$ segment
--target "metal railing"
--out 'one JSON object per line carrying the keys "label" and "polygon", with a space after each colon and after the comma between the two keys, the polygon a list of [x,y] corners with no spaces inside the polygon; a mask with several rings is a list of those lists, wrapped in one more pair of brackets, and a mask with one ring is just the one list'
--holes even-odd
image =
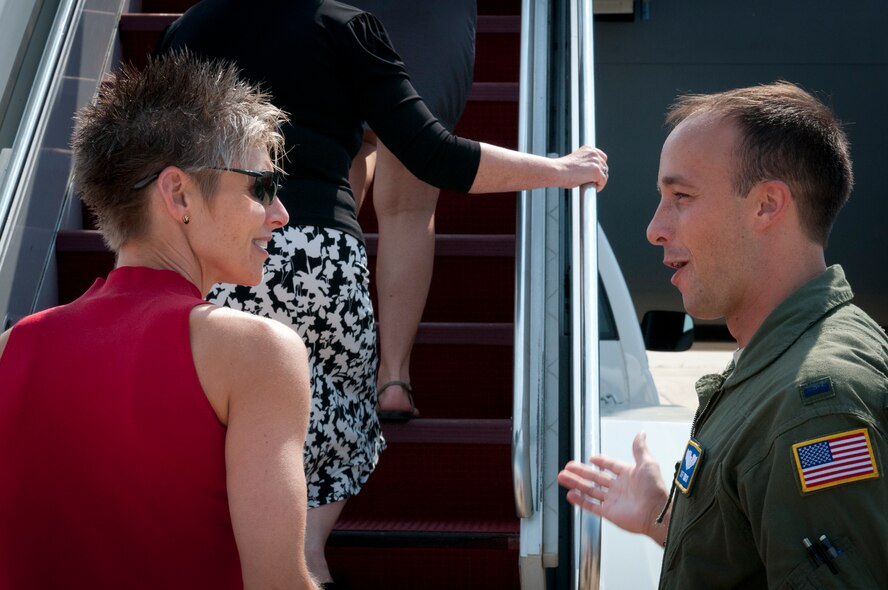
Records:
{"label": "metal railing", "polygon": [[6,327],[24,316],[57,303],[55,241],[59,229],[81,227],[81,216],[71,189],[70,174],[71,155],[68,146],[74,112],[90,100],[116,53],[117,27],[121,13],[130,0],[55,0],[53,11],[47,14],[47,35],[44,41],[32,40],[40,56],[30,88],[30,94],[18,125],[11,162],[0,186],[0,314]]}
{"label": "metal railing", "polygon": [[[530,302],[540,300],[540,282],[530,280],[542,272],[544,245],[532,237],[545,216],[544,201],[545,189],[534,191],[524,191],[518,196],[516,236],[515,347],[513,413],[513,483],[517,514],[521,518],[530,518],[534,513],[534,471],[532,466],[531,419],[531,403],[539,389],[539,368],[533,366],[541,357],[542,350],[541,329],[531,311],[534,307]],[[545,149],[546,107],[545,69],[546,59],[546,21],[539,15],[545,15],[547,10],[546,1],[523,0],[522,4],[518,147],[519,151],[543,154]]]}
{"label": "metal railing", "polygon": [[72,32],[71,24],[77,16],[81,0],[60,0],[56,14],[23,116],[12,149],[8,167],[0,185],[0,254],[1,256],[8,231],[9,214],[15,201],[21,179],[26,176],[29,163],[33,157],[35,137],[42,128],[48,99],[53,95],[51,91],[54,85],[58,83],[63,56]]}
{"label": "metal railing", "polygon": [[[512,459],[513,487],[517,515],[521,518],[528,518],[533,514],[529,430],[529,379],[527,365],[530,358],[529,343],[529,286],[528,273],[530,256],[528,243],[524,238],[530,235],[530,203],[526,195],[521,194],[517,203],[516,240],[516,276],[514,334],[515,347],[513,374],[513,430]],[[528,116],[529,92],[527,82],[529,66],[525,59],[530,46],[529,19],[524,17],[521,26],[521,82],[519,86],[519,124],[518,149],[523,150],[527,148],[529,131],[525,122]],[[529,0],[523,0],[522,5],[522,14],[526,14]]]}
{"label": "metal railing", "polygon": [[[557,537],[557,497],[551,489],[558,468],[544,427],[552,404],[544,396],[557,396],[559,386],[547,388],[548,369],[543,365],[557,353],[547,337],[557,319],[551,312],[551,293],[546,290],[546,281],[552,279],[552,260],[547,260],[559,230],[552,228],[550,216],[571,236],[570,245],[556,245],[557,254],[571,270],[569,299],[571,374],[562,387],[569,383],[572,424],[560,424],[558,437],[571,436],[571,456],[581,461],[600,451],[600,421],[598,401],[598,230],[595,187],[585,186],[571,192],[568,204],[553,214],[546,204],[561,203],[559,190],[524,192],[519,196],[516,241],[516,290],[513,428],[513,480],[517,514],[521,517],[522,586],[527,590],[545,588],[544,568],[569,561],[572,588],[598,589],[600,580],[600,519],[588,513],[575,512],[573,555],[558,555],[552,536]],[[553,137],[560,136],[570,150],[584,144],[595,145],[591,0],[550,0],[526,0],[522,3],[521,66],[518,150],[545,154]],[[551,40],[564,38],[564,27],[568,27],[569,41],[556,59],[551,57]],[[554,59],[561,63],[570,88],[550,72]],[[552,11],[570,17],[553,25]],[[550,99],[562,104],[551,110]],[[563,133],[550,133],[566,127]]]}
{"label": "metal railing", "polygon": [[[579,195],[572,199],[572,278],[572,368],[574,459],[584,461],[601,450],[601,427],[599,399],[598,258],[598,230],[596,194],[594,185],[577,188]],[[571,70],[577,74],[572,79],[571,98],[571,133],[573,145],[595,145],[592,0],[578,0],[571,3]],[[575,582],[582,590],[597,590],[600,584],[601,530],[601,518],[577,509],[574,532],[574,563],[577,569]]]}

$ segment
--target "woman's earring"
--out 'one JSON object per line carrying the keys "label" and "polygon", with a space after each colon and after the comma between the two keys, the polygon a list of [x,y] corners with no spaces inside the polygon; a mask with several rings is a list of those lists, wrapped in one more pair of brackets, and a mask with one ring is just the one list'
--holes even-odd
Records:
{"label": "woman's earring", "polygon": [[184,215],[182,219],[182,220],[184,224],[189,224],[190,220],[190,218],[188,215]]}

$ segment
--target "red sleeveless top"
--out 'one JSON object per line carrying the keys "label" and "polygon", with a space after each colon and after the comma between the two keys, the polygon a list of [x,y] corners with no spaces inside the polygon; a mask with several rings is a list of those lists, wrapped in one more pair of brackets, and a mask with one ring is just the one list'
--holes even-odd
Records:
{"label": "red sleeveless top", "polygon": [[123,266],[97,282],[77,301],[24,318],[12,329],[0,366],[0,589],[57,588],[121,589],[242,588],[242,577],[228,506],[224,449],[226,432],[213,411],[198,380],[190,347],[189,314],[194,306],[205,303],[196,287],[175,272]]}

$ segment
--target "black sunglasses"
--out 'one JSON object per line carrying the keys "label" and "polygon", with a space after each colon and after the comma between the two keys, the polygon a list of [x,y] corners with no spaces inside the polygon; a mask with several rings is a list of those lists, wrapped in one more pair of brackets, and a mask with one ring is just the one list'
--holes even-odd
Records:
{"label": "black sunglasses", "polygon": [[[259,171],[236,168],[218,167],[210,167],[210,169],[222,171],[229,171],[251,176],[255,178],[252,195],[255,200],[265,206],[271,205],[275,198],[281,186],[282,176],[281,172],[276,170],[266,171]],[[160,172],[151,175],[139,181],[133,185],[132,190],[139,190],[147,186],[159,177]]]}
{"label": "black sunglasses", "polygon": [[265,206],[271,205],[275,198],[281,186],[282,175],[278,170],[262,171],[249,170],[237,168],[211,167],[212,170],[229,171],[254,177],[253,198],[258,202]]}

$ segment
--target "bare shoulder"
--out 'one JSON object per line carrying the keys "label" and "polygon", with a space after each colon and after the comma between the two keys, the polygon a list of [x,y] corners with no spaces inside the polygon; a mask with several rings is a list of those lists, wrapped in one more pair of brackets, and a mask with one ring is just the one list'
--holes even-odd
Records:
{"label": "bare shoulder", "polygon": [[193,309],[190,318],[191,342],[195,365],[200,381],[211,404],[222,422],[227,424],[229,411],[233,402],[245,401],[260,395],[264,403],[289,404],[294,397],[308,396],[308,363],[306,349],[300,337],[293,330],[277,321],[214,305],[202,305]]}
{"label": "bare shoulder", "polygon": [[191,315],[191,323],[192,337],[203,336],[216,346],[254,349],[259,346],[259,351],[266,354],[276,352],[286,354],[296,348],[296,352],[304,353],[305,349],[300,337],[291,329],[277,321],[228,308],[208,304],[195,307]]}

